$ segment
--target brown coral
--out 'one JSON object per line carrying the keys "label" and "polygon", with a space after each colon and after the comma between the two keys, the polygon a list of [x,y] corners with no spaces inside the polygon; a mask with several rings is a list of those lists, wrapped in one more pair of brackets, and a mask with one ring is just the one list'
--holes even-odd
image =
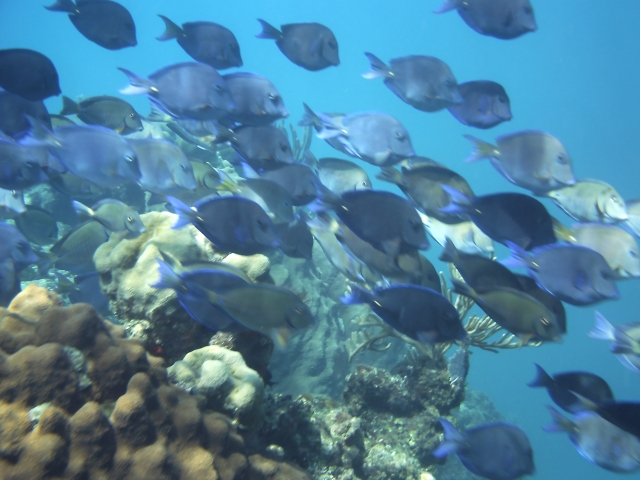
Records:
{"label": "brown coral", "polygon": [[[167,376],[160,360],[147,354],[138,341],[124,338],[124,329],[104,321],[89,305],[80,304],[62,308],[56,295],[39,287],[30,287],[20,294],[8,309],[0,309],[0,480],[43,478],[102,479],[153,479],[261,480],[310,479],[308,474],[287,464],[249,454],[244,440],[231,420],[220,413],[204,411],[200,399],[166,383]],[[41,300],[34,303],[29,302],[30,294]]]}

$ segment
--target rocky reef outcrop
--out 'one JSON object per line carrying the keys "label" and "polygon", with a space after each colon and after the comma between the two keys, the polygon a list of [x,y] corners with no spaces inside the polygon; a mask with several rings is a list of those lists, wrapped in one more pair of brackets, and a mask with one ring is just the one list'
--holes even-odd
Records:
{"label": "rocky reef outcrop", "polygon": [[233,420],[221,413],[208,409],[201,399],[168,382],[162,360],[147,353],[139,340],[125,338],[125,328],[105,321],[88,305],[82,303],[64,308],[56,294],[31,284],[16,297],[8,309],[0,309],[0,480],[45,478],[180,479],[266,480],[311,479],[309,475],[296,466],[263,455],[248,446]]}
{"label": "rocky reef outcrop", "polygon": [[114,235],[95,252],[94,259],[96,269],[99,273],[102,291],[109,298],[112,311],[123,324],[132,337],[138,338],[148,345],[154,345],[163,351],[168,358],[180,359],[189,351],[207,344],[212,332],[192,319],[179,304],[174,291],[169,289],[157,289],[149,286],[158,280],[156,260],[161,258],[160,251],[167,253],[183,264],[207,261],[222,261],[241,269],[253,280],[268,275],[270,263],[268,258],[260,254],[247,257],[219,251],[194,227],[190,225],[179,229],[172,229],[178,216],[166,211],[146,213],[140,216],[147,230],[135,239],[123,239]]}

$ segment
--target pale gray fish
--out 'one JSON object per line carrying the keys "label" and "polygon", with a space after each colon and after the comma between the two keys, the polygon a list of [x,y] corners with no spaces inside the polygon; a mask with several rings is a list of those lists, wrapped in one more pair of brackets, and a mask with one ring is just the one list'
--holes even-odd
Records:
{"label": "pale gray fish", "polygon": [[[0,188],[9,189],[23,189],[34,186],[47,180],[46,176],[42,170],[41,165],[40,147],[36,146],[22,145],[18,143],[11,141],[0,140]],[[46,156],[44,162],[46,166]]]}
{"label": "pale gray fish", "polygon": [[459,385],[463,386],[469,370],[469,352],[467,347],[459,347],[453,355],[453,356],[449,358],[448,365],[448,369],[451,385]]}
{"label": "pale gray fish", "polygon": [[36,142],[43,142],[48,145],[50,153],[55,157],[71,172],[87,181],[104,188],[113,188],[128,182],[136,181],[141,177],[136,153],[127,140],[117,133],[104,127],[91,125],[74,125],[56,128],[55,133],[48,132],[40,126],[34,126],[33,135]]}
{"label": "pale gray fish", "polygon": [[314,171],[306,165],[297,163],[289,165],[282,165],[277,168],[263,171],[259,174],[244,165],[244,173],[247,178],[263,178],[277,183],[287,190],[291,197],[294,206],[304,206],[315,200],[322,189],[322,186]]}
{"label": "pale gray fish", "polygon": [[197,186],[192,166],[182,149],[173,143],[166,140],[144,139],[146,140],[132,140],[131,144],[136,153],[141,174],[139,181],[141,188],[159,194],[170,195],[182,190],[195,190]]}
{"label": "pale gray fish", "polygon": [[421,111],[434,112],[462,102],[463,98],[459,92],[457,82],[449,67],[442,61],[432,56],[414,55],[392,59],[389,67],[372,53],[365,53],[370,63],[371,69],[362,76],[368,79],[383,78],[386,86],[397,96],[406,103]]}
{"label": "pale gray fish", "polygon": [[294,219],[293,202],[291,196],[287,190],[279,184],[273,181],[263,178],[247,178],[239,181],[233,189],[233,193],[258,203],[269,215],[272,219],[274,223],[291,223]]}
{"label": "pale gray fish", "polygon": [[58,268],[72,271],[85,270],[90,270],[94,268],[93,261],[93,255],[99,246],[108,241],[110,235],[108,229],[98,222],[92,220],[80,224],[71,229],[52,246],[49,251],[49,256],[50,264]]}
{"label": "pale gray fish", "polygon": [[640,322],[635,322],[613,325],[600,313],[595,311],[595,325],[588,335],[591,338],[609,341],[611,351],[626,368],[635,373],[640,374]]}
{"label": "pale gray fish", "polygon": [[238,72],[222,76],[227,84],[236,107],[234,111],[227,116],[232,120],[240,124],[257,126],[269,124],[279,119],[287,117],[289,113],[285,106],[281,95],[273,83],[265,77],[250,72]]}
{"label": "pale gray fish", "polygon": [[540,195],[576,183],[572,167],[572,160],[562,143],[555,137],[545,132],[537,131],[522,131],[496,137],[497,146],[488,143],[469,135],[463,135],[473,144],[473,152],[466,158],[464,162],[474,162],[485,158],[489,159],[496,170],[512,183]]}
{"label": "pale gray fish", "polygon": [[492,256],[494,251],[494,244],[492,239],[485,234],[471,221],[466,221],[454,224],[449,224],[441,221],[434,217],[428,216],[419,212],[419,214],[428,233],[439,245],[444,246],[448,238],[459,251],[470,254],[477,254],[487,256]]}
{"label": "pale gray fish", "polygon": [[0,189],[0,219],[9,219],[14,218],[26,211],[23,195],[23,191],[19,190],[12,190]]}
{"label": "pale gray fish", "polygon": [[614,280],[614,273],[603,256],[599,253],[587,247],[557,243],[535,248],[529,253],[512,243],[508,243],[512,256],[500,263],[510,266],[526,268],[529,274],[540,286],[559,299],[573,305],[590,305],[605,300],[619,298],[620,294]]}
{"label": "pale gray fish", "polygon": [[604,469],[615,472],[633,472],[640,469],[640,439],[634,435],[626,432],[604,419],[595,412],[585,411],[576,414],[572,420],[567,418],[551,407],[547,407],[552,417],[552,424],[543,428],[548,432],[566,432],[577,450],[586,459]]}
{"label": "pale gray fish", "polygon": [[631,231],[635,236],[640,237],[640,199],[635,199],[626,201],[627,212],[628,214],[628,218],[625,222],[625,224]]}
{"label": "pale gray fish", "polygon": [[103,199],[90,208],[77,201],[72,201],[72,205],[79,216],[98,221],[111,231],[124,234],[124,238],[135,238],[145,231],[147,231],[138,213],[126,204],[118,200],[112,199]]}
{"label": "pale gray fish", "polygon": [[318,162],[317,166],[318,176],[323,185],[337,195],[340,195],[346,191],[357,190],[372,189],[372,184],[370,178],[364,169],[351,161],[334,158],[321,158]]}
{"label": "pale gray fish", "polygon": [[120,91],[124,94],[146,94],[153,103],[166,113],[176,118],[189,118],[199,120],[219,119],[234,109],[234,104],[230,93],[222,76],[212,67],[205,64],[193,62],[185,62],[168,66],[151,74],[148,80],[138,76],[130,71],[119,68],[129,78],[130,86]]}
{"label": "pale gray fish", "polygon": [[458,88],[462,98],[462,103],[446,107],[449,111],[457,120],[466,125],[481,129],[489,129],[501,123],[512,119],[512,114],[510,106],[510,100],[503,86],[495,82],[491,81],[480,80],[458,84]]}
{"label": "pale gray fish", "polygon": [[616,223],[627,219],[628,215],[625,202],[619,193],[610,184],[597,180],[584,179],[578,181],[573,185],[551,191],[547,195],[566,213],[577,221],[582,222]]}
{"label": "pale gray fish", "polygon": [[443,0],[442,4],[434,13],[441,13],[456,10],[467,25],[480,34],[502,39],[513,39],[527,33],[537,30],[537,25],[533,9],[529,0]]}
{"label": "pale gray fish", "polygon": [[333,116],[323,113],[316,114],[305,104],[305,114],[299,125],[312,125],[319,132],[318,137],[324,139],[333,147],[346,154],[377,166],[391,166],[401,161],[415,156],[415,152],[412,146],[408,131],[398,120],[388,114],[375,112],[362,112],[341,116]]}
{"label": "pale gray fish", "polygon": [[603,256],[613,271],[616,280],[640,277],[640,250],[634,237],[626,231],[613,225],[597,224],[574,224],[571,229],[573,242],[596,251]]}
{"label": "pale gray fish", "polygon": [[243,66],[239,45],[235,36],[228,28],[216,23],[203,21],[182,23],[182,28],[163,15],[157,15],[165,22],[165,32],[157,40],[163,41],[175,39],[185,52],[195,60],[211,66],[216,69],[223,69]]}
{"label": "pale gray fish", "polygon": [[311,71],[317,71],[332,66],[338,66],[340,62],[338,44],[335,36],[329,28],[319,23],[299,23],[282,25],[280,31],[263,20],[258,19],[262,27],[262,31],[255,36],[259,38],[276,40],[276,44],[282,53],[295,64]]}

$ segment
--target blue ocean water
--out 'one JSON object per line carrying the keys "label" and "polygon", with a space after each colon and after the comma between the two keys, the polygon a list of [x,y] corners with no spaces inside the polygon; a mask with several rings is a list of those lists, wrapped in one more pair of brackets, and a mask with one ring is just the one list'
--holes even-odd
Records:
{"label": "blue ocean water", "polygon": [[[358,0],[311,2],[287,0],[237,0],[233,2],[121,0],[137,23],[138,47],[111,52],[86,41],[73,27],[64,14],[45,11],[43,2],[0,0],[0,48],[27,47],[48,55],[58,68],[62,92],[69,97],[115,94],[128,83],[117,67],[124,67],[144,76],[168,64],[190,60],[175,41],[160,43],[154,38],[163,32],[163,23],[155,14],[162,13],[177,23],[198,20],[216,21],[231,29],[239,40],[244,61],[243,71],[252,71],[268,77],[279,89],[295,123],[302,115],[302,101],[317,110],[330,112],[381,111],[395,116],[408,128],[417,154],[430,157],[463,174],[478,194],[517,190],[487,163],[462,164],[470,146],[461,134],[470,133],[489,141],[499,134],[526,129],[544,129],[561,139],[573,158],[577,178],[596,178],[614,185],[626,200],[640,196],[639,125],[640,99],[637,94],[640,77],[636,54],[640,49],[638,26],[640,3],[631,1],[532,0],[539,30],[510,42],[482,36],[471,30],[454,11],[440,16],[432,13],[439,0],[404,1]],[[533,361],[551,372],[586,369],[607,379],[619,399],[636,399],[640,396],[639,377],[624,369],[609,352],[606,344],[586,337],[593,323],[593,308],[567,307],[569,332],[562,344],[494,353],[473,351],[469,385],[488,394],[501,412],[527,432],[534,448],[538,478],[551,480],[573,478],[603,480],[616,477],[581,458],[564,435],[543,433],[541,427],[550,421],[544,405],[551,403],[543,390],[531,390],[525,385],[534,375]],[[459,82],[489,78],[502,84],[510,95],[514,120],[484,132],[462,126],[448,112],[422,113],[399,101],[379,80],[365,80],[360,75],[369,68],[364,53],[368,51],[384,60],[411,54],[433,55],[448,63]],[[260,30],[257,17],[276,25],[302,21],[316,21],[331,27],[340,43],[341,66],[310,73],[290,63],[271,41],[254,38]],[[613,323],[637,321],[640,314],[640,285],[637,280],[619,283],[622,299],[596,307]],[[334,155],[333,149],[316,139],[311,147],[317,157]],[[130,99],[140,112],[148,112],[147,100],[139,96]],[[572,221],[549,202],[549,210],[568,225]],[[51,112],[58,112],[62,103],[58,97],[46,101]],[[435,263],[440,249],[436,246],[426,254]],[[391,188],[378,182],[377,188]]]}

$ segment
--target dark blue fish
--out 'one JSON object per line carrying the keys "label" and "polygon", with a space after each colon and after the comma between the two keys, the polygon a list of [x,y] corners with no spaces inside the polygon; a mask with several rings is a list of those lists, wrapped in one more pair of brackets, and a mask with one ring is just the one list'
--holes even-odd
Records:
{"label": "dark blue fish", "polygon": [[17,138],[28,132],[30,128],[30,124],[27,116],[34,118],[44,125],[46,128],[51,129],[51,121],[46,107],[42,101],[31,101],[7,91],[0,90],[0,131],[10,137]]}
{"label": "dark blue fish", "polygon": [[181,28],[165,16],[157,15],[165,22],[165,32],[157,39],[161,41],[176,39],[178,43],[184,50],[189,55],[195,60],[209,65],[220,70],[243,65],[239,45],[235,36],[229,29],[216,23],[202,21],[184,23]]}
{"label": "dark blue fish", "polygon": [[544,369],[537,364],[534,364],[536,368],[536,378],[527,385],[532,388],[539,387],[546,388],[549,395],[556,405],[568,412],[575,413],[584,410],[583,402],[575,395],[577,394],[593,402],[598,406],[614,399],[611,389],[605,380],[594,374],[587,372],[566,372],[555,374],[551,377]]}
{"label": "dark blue fish", "polygon": [[450,113],[459,121],[463,124],[481,129],[489,129],[505,121],[511,120],[512,116],[509,98],[503,86],[493,81],[472,81],[467,83],[458,84],[458,89],[462,97],[462,102],[456,105],[452,105],[447,107]]}
{"label": "dark blue fish", "polygon": [[120,91],[124,94],[145,94],[160,109],[172,117],[180,119],[213,120],[221,118],[234,109],[234,104],[228,88],[222,76],[212,67],[205,64],[193,62],[186,62],[168,66],[150,75],[148,80],[138,76],[134,73],[123,68],[119,68],[128,78],[131,85]]}
{"label": "dark blue fish", "polygon": [[596,321],[595,326],[589,333],[589,337],[597,339],[605,340],[609,342],[611,351],[626,368],[635,373],[640,373],[640,323],[636,322],[627,323],[614,326],[599,312],[595,312],[595,317]]}
{"label": "dark blue fish", "polygon": [[234,130],[234,134],[230,141],[231,145],[237,153],[241,159],[255,169],[270,169],[277,168],[285,164],[289,164],[294,163],[294,158],[288,138],[280,129],[272,125],[264,126],[242,126]]}
{"label": "dark blue fish", "polygon": [[287,117],[289,113],[284,104],[280,93],[273,84],[266,78],[256,74],[245,72],[223,75],[235,104],[235,110],[228,116],[231,120],[240,124],[256,126],[267,125],[279,119]]}
{"label": "dark blue fish", "polygon": [[314,240],[310,228],[308,227],[305,219],[298,217],[291,223],[285,223],[275,224],[274,227],[280,241],[279,248],[286,256],[294,258],[300,258],[311,259]]}
{"label": "dark blue fish", "polygon": [[37,147],[24,146],[12,141],[8,141],[0,140],[0,188],[11,190],[21,190],[43,182],[48,179],[42,170],[40,163],[40,158],[37,151]]}
{"label": "dark blue fish", "polygon": [[443,295],[431,289],[414,285],[398,284],[385,288],[378,288],[370,291],[355,285],[350,285],[351,291],[350,295],[340,298],[344,304],[368,304],[375,313],[389,325],[399,332],[423,343],[433,344],[439,342],[459,340],[465,338],[467,334],[460,320],[457,310]]}
{"label": "dark blue fish", "polygon": [[432,454],[439,458],[456,453],[463,464],[470,472],[491,480],[514,480],[526,475],[534,474],[535,468],[533,458],[533,450],[525,433],[516,426],[505,423],[494,423],[482,425],[460,432],[448,421],[441,417],[440,422],[444,429],[444,441]]}
{"label": "dark blue fish", "polygon": [[0,88],[31,101],[40,101],[52,96],[61,94],[57,70],[50,59],[41,53],[27,49],[5,49],[0,51]]}
{"label": "dark blue fish", "polygon": [[317,71],[328,67],[339,65],[338,43],[332,31],[325,26],[318,23],[302,23],[282,25],[280,31],[263,20],[258,19],[263,30],[255,37],[259,38],[276,40],[276,45],[287,58],[295,64],[311,71]]}
{"label": "dark blue fish", "polygon": [[78,31],[87,39],[109,50],[116,50],[137,45],[135,23],[129,11],[120,4],[110,0],[77,0],[75,4],[70,0],[56,0],[56,4],[44,8],[53,11],[59,11],[69,13],[69,18]]}
{"label": "dark blue fish", "polygon": [[501,39],[511,39],[516,38],[526,33],[538,30],[530,0],[444,0],[442,4],[434,13],[442,13],[456,9],[461,17],[472,29],[481,34]]}
{"label": "dark blue fish", "polygon": [[495,241],[505,244],[509,241],[526,250],[556,242],[553,226],[552,218],[542,203],[532,197],[517,193],[498,193],[468,198],[455,189],[445,185],[441,186],[451,197],[452,203],[440,211],[449,214],[465,214],[488,236]]}
{"label": "dark blue fish", "polygon": [[252,255],[278,246],[279,242],[272,221],[268,215],[256,202],[240,197],[218,197],[210,196],[198,201],[191,207],[170,196],[166,198],[171,204],[180,218],[172,228],[181,228],[191,223],[220,250],[241,255]]}
{"label": "dark blue fish", "polygon": [[371,70],[362,76],[367,79],[384,78],[385,85],[397,96],[406,103],[421,111],[434,112],[462,102],[463,98],[459,92],[457,82],[449,67],[443,62],[435,57],[415,55],[392,59],[389,67],[372,53],[365,53],[371,64]]}

